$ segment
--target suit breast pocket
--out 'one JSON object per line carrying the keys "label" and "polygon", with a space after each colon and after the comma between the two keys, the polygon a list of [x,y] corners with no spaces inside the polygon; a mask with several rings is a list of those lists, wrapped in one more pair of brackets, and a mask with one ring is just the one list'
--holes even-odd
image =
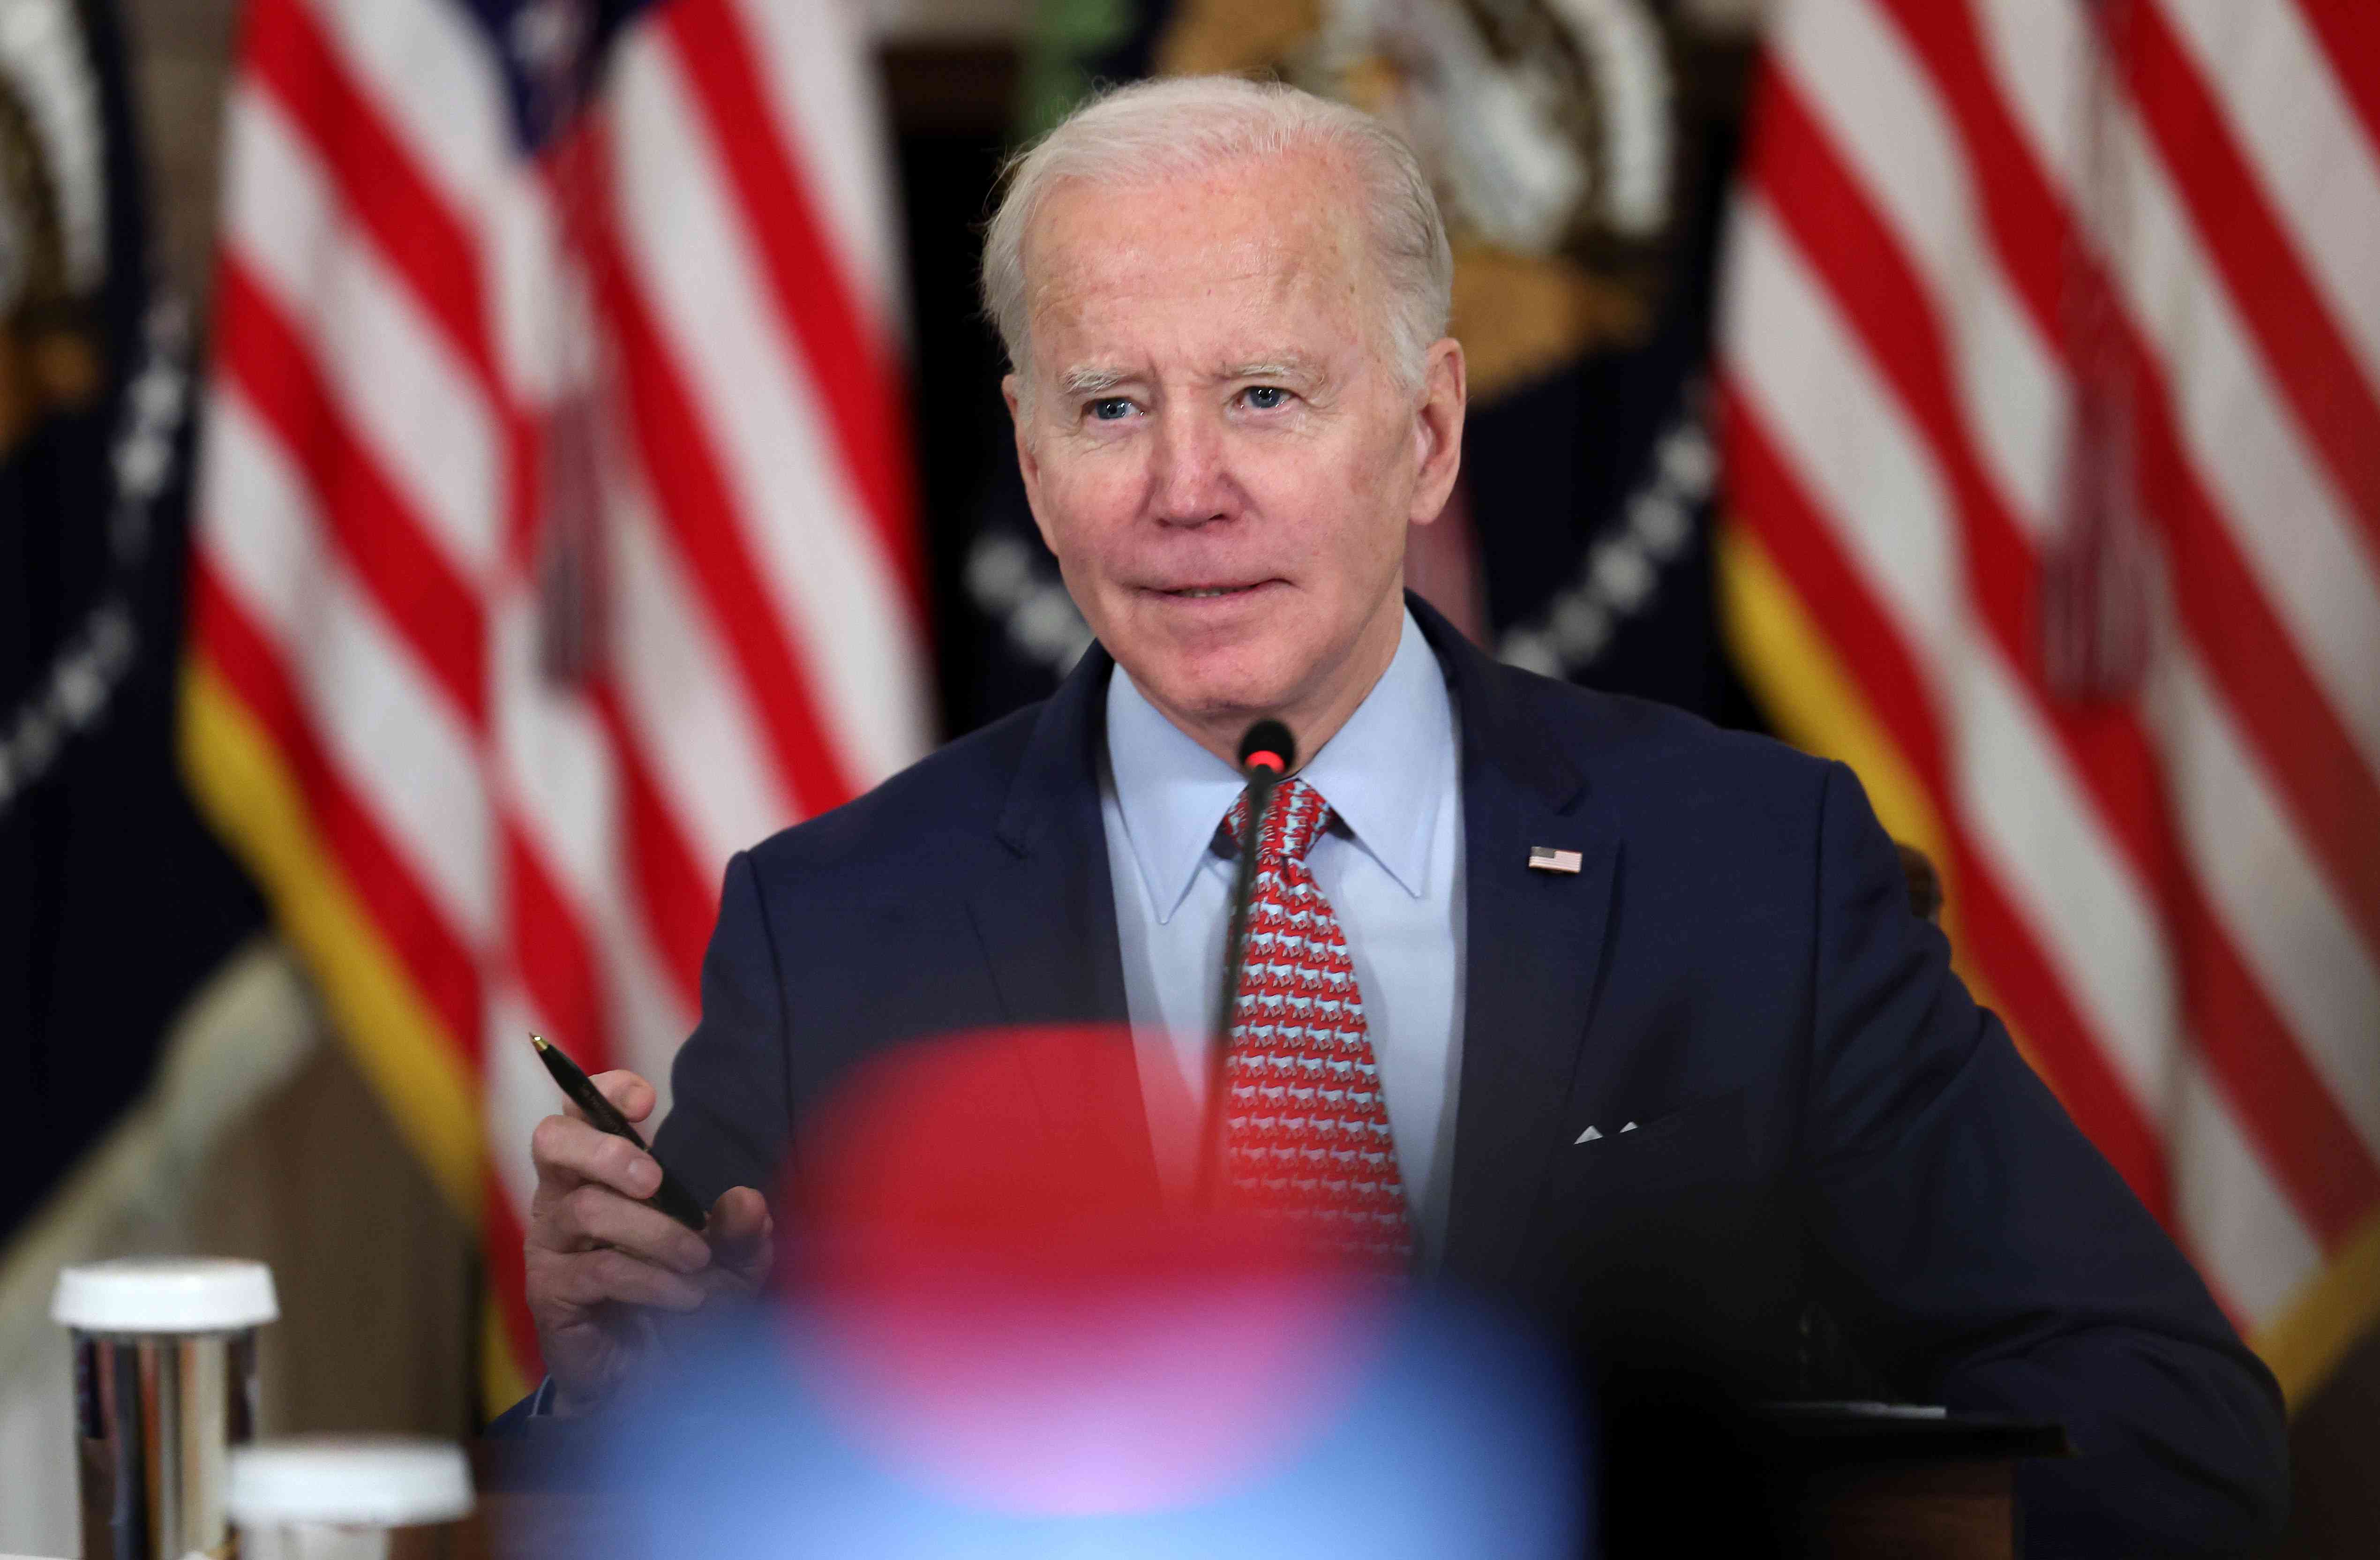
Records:
{"label": "suit breast pocket", "polygon": [[1599,1203],[1614,1193],[1743,1183],[1750,1172],[1742,1094],[1731,1093],[1685,1103],[1637,1123],[1597,1129],[1599,1135],[1561,1149],[1565,1160],[1555,1179],[1559,1193]]}

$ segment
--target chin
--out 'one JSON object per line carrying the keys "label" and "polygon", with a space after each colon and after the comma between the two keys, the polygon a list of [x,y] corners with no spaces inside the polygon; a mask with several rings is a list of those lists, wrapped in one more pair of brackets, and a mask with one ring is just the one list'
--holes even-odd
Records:
{"label": "chin", "polygon": [[1154,702],[1195,719],[1218,720],[1243,716],[1249,718],[1283,708],[1291,700],[1293,683],[1278,675],[1287,653],[1285,648],[1268,653],[1262,650],[1208,658],[1160,657],[1160,666],[1152,676],[1135,672],[1135,682]]}

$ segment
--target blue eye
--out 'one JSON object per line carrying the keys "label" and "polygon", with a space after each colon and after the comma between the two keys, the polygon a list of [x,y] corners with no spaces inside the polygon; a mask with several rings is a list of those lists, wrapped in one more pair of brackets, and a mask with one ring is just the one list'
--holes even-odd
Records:
{"label": "blue eye", "polygon": [[1262,410],[1274,409],[1284,404],[1287,398],[1287,393],[1278,386],[1255,386],[1249,388],[1245,393],[1249,405],[1256,409]]}
{"label": "blue eye", "polygon": [[1132,410],[1132,404],[1128,399],[1121,397],[1103,397],[1090,403],[1089,410],[1094,419],[1107,421],[1120,420],[1129,416]]}

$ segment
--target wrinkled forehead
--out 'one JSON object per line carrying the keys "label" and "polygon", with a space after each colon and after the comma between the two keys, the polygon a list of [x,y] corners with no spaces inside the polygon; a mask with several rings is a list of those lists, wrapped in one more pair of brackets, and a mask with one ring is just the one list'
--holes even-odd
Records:
{"label": "wrinkled forehead", "polygon": [[1324,330],[1344,336],[1378,311],[1378,290],[1352,182],[1335,160],[1309,151],[1274,157],[1240,159],[1205,172],[1123,185],[1067,180],[1051,187],[1026,236],[1022,255],[1031,333],[1037,342],[1121,329],[1196,333]]}

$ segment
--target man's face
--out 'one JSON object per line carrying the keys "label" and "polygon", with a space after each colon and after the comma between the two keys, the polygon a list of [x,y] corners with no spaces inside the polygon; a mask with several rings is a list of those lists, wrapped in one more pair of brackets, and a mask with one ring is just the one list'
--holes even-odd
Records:
{"label": "man's face", "polygon": [[1062,184],[1048,198],[1026,243],[1033,383],[1004,383],[1035,518],[1089,625],[1155,706],[1211,749],[1228,753],[1249,719],[1270,714],[1287,720],[1309,754],[1342,723],[1392,658],[1402,620],[1402,564],[1408,525],[1435,519],[1454,479],[1463,405],[1460,347],[1439,342],[1419,391],[1402,387],[1387,356],[1386,303],[1344,167],[1318,154],[1235,163],[1208,175],[1123,190]]}

